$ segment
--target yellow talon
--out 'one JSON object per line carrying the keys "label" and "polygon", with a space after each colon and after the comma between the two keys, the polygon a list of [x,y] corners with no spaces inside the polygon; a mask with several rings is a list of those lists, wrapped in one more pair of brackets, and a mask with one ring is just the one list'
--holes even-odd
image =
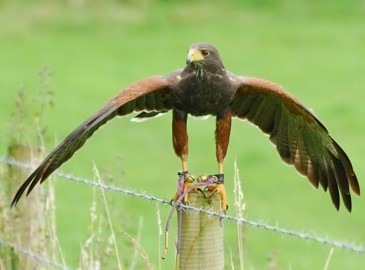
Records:
{"label": "yellow talon", "polygon": [[[195,176],[190,173],[186,172],[185,174],[184,172],[184,181],[182,193],[183,193],[190,188],[192,184],[195,180]],[[172,201],[176,202],[179,197],[179,193],[177,192],[176,192],[172,199]],[[186,202],[188,198],[188,194],[186,194],[183,200],[183,202]]]}
{"label": "yellow talon", "polygon": [[227,200],[224,184],[220,183],[218,183],[214,186],[210,186],[209,185],[208,190],[212,192],[212,196],[217,193],[220,194],[221,198],[221,209],[223,213],[226,213],[227,209],[228,209]]}

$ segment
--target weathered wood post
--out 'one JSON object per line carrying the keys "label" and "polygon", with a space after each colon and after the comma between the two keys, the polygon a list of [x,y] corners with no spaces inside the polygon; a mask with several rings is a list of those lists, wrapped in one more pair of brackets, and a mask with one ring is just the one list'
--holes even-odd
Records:
{"label": "weathered wood post", "polygon": [[[181,247],[181,251],[178,264],[178,270],[196,270],[200,269],[215,270],[220,270],[224,269],[224,235],[223,224],[222,224],[219,216],[210,216],[205,213],[200,213],[193,210],[182,210]],[[188,204],[199,209],[210,209],[216,212],[221,211],[221,199],[220,195],[216,194],[210,200],[206,199],[211,196],[211,192],[205,191],[205,196],[201,193],[190,192],[188,198]]]}
{"label": "weathered wood post", "polygon": [[[45,245],[46,237],[44,217],[45,212],[44,193],[44,189],[42,185],[33,190],[32,195],[22,202],[21,207],[16,207],[10,210],[9,215],[9,220],[7,220],[6,229],[7,241],[8,241],[25,250],[29,250],[41,255],[46,255]],[[27,145],[10,145],[8,152],[11,159],[27,163],[33,162],[38,163],[41,157],[41,152],[39,148],[33,149]],[[7,201],[11,202],[12,198],[17,190],[27,177],[29,176],[30,170],[19,168],[9,165],[8,170],[8,175],[6,192],[7,196]],[[16,269],[43,269],[44,266],[32,258],[23,255],[19,255],[14,251],[12,262],[12,266]]]}

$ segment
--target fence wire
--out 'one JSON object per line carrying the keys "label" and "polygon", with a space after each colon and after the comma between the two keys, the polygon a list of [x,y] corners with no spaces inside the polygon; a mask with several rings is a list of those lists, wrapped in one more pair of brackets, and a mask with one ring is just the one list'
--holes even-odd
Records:
{"label": "fence wire", "polygon": [[[365,253],[365,248],[363,245],[359,245],[343,241],[333,239],[327,236],[319,236],[313,233],[309,233],[288,229],[282,228],[276,225],[275,226],[259,221],[255,221],[243,218],[240,218],[217,212],[207,209],[197,208],[188,204],[180,206],[186,211],[195,211],[198,213],[204,213],[210,216],[217,216],[223,219],[233,222],[249,226],[253,228],[260,229],[299,239],[318,243],[358,253]],[[146,200],[158,202],[162,204],[171,205],[170,200],[157,197],[149,193],[143,192],[137,192],[134,190],[101,183],[85,178],[63,173],[58,171],[53,174],[62,179],[100,188],[114,192],[121,193]],[[21,162],[4,157],[0,157],[0,163],[6,164],[24,169],[31,169],[34,167],[30,164]]]}
{"label": "fence wire", "polygon": [[48,259],[39,254],[36,253],[28,250],[26,250],[11,243],[5,241],[0,238],[0,248],[6,247],[4,248],[10,248],[19,253],[23,255],[31,258],[38,261],[43,264],[50,266],[56,269],[69,270],[71,270],[72,269],[68,267]]}

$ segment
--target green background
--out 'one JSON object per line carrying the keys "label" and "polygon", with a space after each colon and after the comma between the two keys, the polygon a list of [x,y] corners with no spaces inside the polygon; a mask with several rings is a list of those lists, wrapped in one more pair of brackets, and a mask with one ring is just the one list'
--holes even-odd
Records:
{"label": "green background", "polygon": [[[236,74],[260,77],[281,84],[306,105],[311,108],[350,157],[362,188],[365,176],[365,168],[363,164],[365,121],[365,1],[159,1],[99,1],[75,0],[71,1],[0,1],[0,146],[0,156],[6,155],[12,124],[12,112],[19,109],[13,102],[19,88],[23,89],[28,98],[29,115],[24,121],[28,127],[18,137],[35,143],[37,131],[34,119],[39,107],[39,93],[42,89],[38,72],[46,65],[51,73],[47,90],[52,92],[53,107],[46,106],[41,125],[46,128],[46,144],[49,151],[80,123],[97,110],[118,91],[131,83],[154,74],[164,75],[175,69],[184,67],[187,47],[193,42],[204,41],[214,44],[219,50],[226,67]],[[314,190],[306,179],[298,175],[293,167],[284,166],[275,150],[260,130],[245,122],[234,120],[230,145],[225,163],[226,185],[230,208],[228,214],[234,215],[233,187],[234,161],[238,163],[246,204],[245,217],[278,226],[360,244],[365,244],[365,197],[353,197],[353,213],[349,214],[343,209],[337,212],[330,201],[329,194]],[[96,134],[73,159],[62,167],[63,171],[93,179],[92,166],[94,161],[102,172],[115,179],[113,184],[149,192],[159,197],[170,198],[176,189],[176,173],[180,168],[180,162],[173,152],[171,140],[171,114],[139,124],[129,122],[130,117],[114,120]],[[331,247],[289,237],[278,233],[245,227],[244,232],[244,262],[246,269],[323,269]],[[67,263],[74,267],[78,264],[80,248],[90,233],[90,212],[93,190],[87,186],[59,180],[53,182],[56,189],[57,230],[60,244]],[[160,262],[158,245],[159,239],[155,203],[108,192],[114,225],[134,237],[141,232],[140,242],[154,266],[171,270],[174,264],[173,235],[167,260]],[[189,169],[196,174],[216,172],[214,140],[214,118],[204,121],[189,119],[190,152]],[[359,269],[365,265],[365,255],[339,249],[335,249],[328,269]],[[225,221],[226,266],[229,267],[229,252],[232,251],[234,264],[238,268],[236,224]],[[132,248],[124,243],[119,250],[124,265],[129,265]],[[161,212],[163,225],[171,208],[162,205]],[[142,216],[144,221],[142,229],[138,229],[138,220]],[[139,258],[136,265],[143,265]],[[116,268],[109,263],[108,268]]]}

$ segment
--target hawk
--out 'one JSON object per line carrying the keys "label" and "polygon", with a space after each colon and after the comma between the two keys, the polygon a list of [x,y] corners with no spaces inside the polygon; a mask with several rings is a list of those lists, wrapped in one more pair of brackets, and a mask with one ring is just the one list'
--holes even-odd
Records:
{"label": "hawk", "polygon": [[[208,43],[194,43],[188,49],[185,68],[176,70],[165,76],[152,76],[141,80],[127,87],[115,96],[103,107],[80,125],[59,144],[41,163],[22,185],[17,192],[11,205],[16,205],[24,192],[28,195],[38,182],[42,183],[59,167],[73,156],[93,134],[100,127],[116,116],[124,116],[135,112],[139,112],[135,119],[150,118],[172,110],[172,138],[174,151],[181,160],[182,172],[187,173],[188,147],[187,121],[188,115],[197,116],[212,115],[216,117],[215,140],[216,144],[217,174],[221,180],[223,176],[223,164],[229,142],[232,118],[236,117],[250,121],[268,135],[283,161],[294,166],[299,173],[306,176],[312,185],[317,188],[321,185],[324,190],[328,189],[333,203],[338,211],[340,204],[340,195],[348,212],[352,207],[350,189],[356,194],[360,196],[360,187],[348,156],[329,134],[326,128],[311,111],[278,84],[254,77],[238,76],[224,68],[218,49]],[[222,196],[222,210],[225,211],[227,207],[223,181],[219,181],[215,188]]]}

